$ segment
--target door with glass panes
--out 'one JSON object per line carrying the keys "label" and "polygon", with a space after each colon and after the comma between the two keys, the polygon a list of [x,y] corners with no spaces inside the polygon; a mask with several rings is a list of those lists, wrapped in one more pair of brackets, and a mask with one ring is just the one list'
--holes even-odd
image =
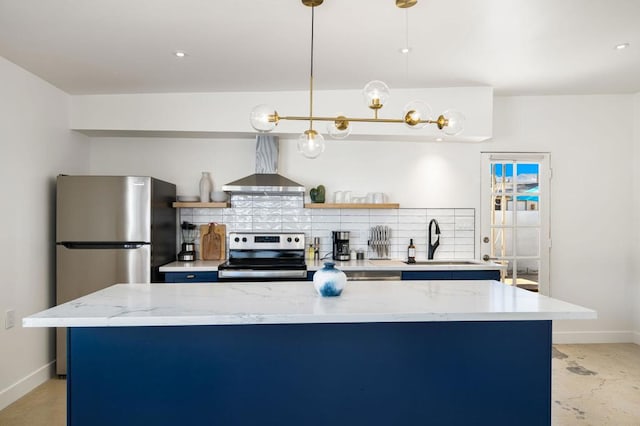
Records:
{"label": "door with glass panes", "polygon": [[482,153],[481,196],[481,257],[486,260],[491,260],[506,265],[506,270],[502,274],[502,282],[549,296],[549,255],[551,244],[549,229],[549,197],[551,173],[549,153]]}

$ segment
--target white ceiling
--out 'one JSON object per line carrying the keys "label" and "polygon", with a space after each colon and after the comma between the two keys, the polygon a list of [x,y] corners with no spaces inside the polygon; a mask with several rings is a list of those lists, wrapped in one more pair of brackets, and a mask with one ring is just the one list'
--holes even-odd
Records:
{"label": "white ceiling", "polygon": [[[393,0],[327,0],[315,10],[315,47],[314,84],[316,89],[360,89],[368,80],[379,79],[394,87],[492,86],[498,94],[579,94],[640,92],[640,0],[421,0],[409,10],[397,9]],[[309,84],[311,11],[298,0],[247,0],[243,1],[189,0],[0,0],[0,55],[72,94],[175,92],[307,90]],[[407,30],[411,52],[407,58],[397,51],[404,46]],[[183,49],[189,55],[180,61],[171,53]],[[620,43],[630,43],[630,48],[618,51],[613,47]]]}

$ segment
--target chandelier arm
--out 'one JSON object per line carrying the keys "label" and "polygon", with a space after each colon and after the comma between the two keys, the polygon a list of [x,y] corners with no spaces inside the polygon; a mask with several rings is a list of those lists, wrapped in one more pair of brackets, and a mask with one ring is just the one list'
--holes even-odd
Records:
{"label": "chandelier arm", "polygon": [[[406,123],[405,120],[397,118],[363,118],[341,117],[319,117],[309,116],[287,115],[285,116],[278,116],[278,120],[305,121],[344,121],[356,123]],[[443,116],[439,116],[437,120],[417,120],[416,123],[437,124],[439,129],[448,126],[447,119]]]}
{"label": "chandelier arm", "polygon": [[369,122],[400,123],[404,123],[404,120],[399,119],[365,118],[332,117],[306,116],[280,116],[279,119],[281,120],[304,121],[338,121],[338,120],[358,122]]}

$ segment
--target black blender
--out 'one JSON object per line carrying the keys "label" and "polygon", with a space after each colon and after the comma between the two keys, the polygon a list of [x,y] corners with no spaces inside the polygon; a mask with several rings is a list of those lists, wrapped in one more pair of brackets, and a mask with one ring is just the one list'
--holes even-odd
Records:
{"label": "black blender", "polygon": [[197,225],[184,221],[183,221],[181,225],[182,239],[182,247],[181,251],[177,255],[179,261],[195,261],[196,259],[195,242]]}

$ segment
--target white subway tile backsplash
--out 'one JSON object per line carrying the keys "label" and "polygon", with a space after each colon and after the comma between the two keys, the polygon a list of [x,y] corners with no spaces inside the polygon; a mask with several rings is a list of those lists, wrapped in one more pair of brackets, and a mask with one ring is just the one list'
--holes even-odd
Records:
{"label": "white subway tile backsplash", "polygon": [[309,232],[313,229],[311,223],[303,223],[287,222],[283,222],[282,225],[282,230],[284,231],[301,232]]}
{"label": "white subway tile backsplash", "polygon": [[442,229],[443,224],[454,224],[455,222],[455,216],[449,216],[431,215],[427,215],[427,222],[429,222],[433,219],[436,219]]}
{"label": "white subway tile backsplash", "polygon": [[369,215],[373,217],[374,216],[389,216],[398,217],[399,213],[398,212],[399,209],[370,209],[369,211]]}
{"label": "white subway tile backsplash", "polygon": [[258,223],[254,221],[253,227],[253,231],[259,232],[280,231],[282,230],[282,224],[281,222],[273,223],[266,222],[262,223]]}
{"label": "white subway tile backsplash", "polygon": [[473,247],[474,245],[474,239],[472,238],[456,238],[455,240],[455,244],[458,245],[462,246],[467,245]]}
{"label": "white subway tile backsplash", "polygon": [[282,210],[282,214],[284,215],[293,216],[302,216],[311,218],[312,216],[311,212],[309,209],[299,208],[284,208],[283,206]]}
{"label": "white subway tile backsplash", "polygon": [[282,212],[283,211],[279,208],[258,208],[254,207],[253,212],[254,217],[257,216],[262,216],[266,215],[275,216],[281,216]]}
{"label": "white subway tile backsplash", "polygon": [[405,209],[398,209],[398,215],[401,216],[413,216],[411,215],[420,216],[426,216],[427,209],[417,208],[409,208]]}
{"label": "white subway tile backsplash", "polygon": [[341,216],[340,218],[340,222],[343,223],[365,223],[368,225],[370,222],[369,216],[364,216],[351,215],[347,216]]}
{"label": "white subway tile backsplash", "polygon": [[341,210],[339,209],[314,209],[313,211],[312,209],[312,214],[314,217],[317,216],[340,216],[341,214]]}
{"label": "white subway tile backsplash", "polygon": [[304,232],[308,244],[312,242],[314,237],[321,237],[321,254],[330,253],[332,248],[331,231],[339,230],[350,231],[351,248],[365,250],[371,258],[379,257],[368,246],[371,227],[378,226],[386,226],[390,228],[390,257],[405,259],[410,237],[414,239],[417,259],[427,259],[428,224],[431,219],[437,219],[441,230],[440,245],[436,252],[436,258],[474,259],[475,253],[475,208],[453,209],[427,208],[393,209],[305,209],[303,196],[236,195],[231,196],[231,208],[220,209],[202,208],[179,208],[179,220],[200,224],[212,222],[225,223],[228,231],[249,232],[264,232],[275,231]]}
{"label": "white subway tile backsplash", "polygon": [[231,197],[231,203],[234,204],[235,202],[242,201],[251,201],[253,200],[253,196],[252,195],[242,194],[233,194]]}
{"label": "white subway tile backsplash", "polygon": [[463,231],[456,229],[455,232],[455,238],[474,238],[474,231]]}
{"label": "white subway tile backsplash", "polygon": [[315,216],[316,215],[312,216],[312,220],[315,224],[316,222],[321,223],[340,223],[341,219],[340,216],[323,215],[321,216],[319,215]]}
{"label": "white subway tile backsplash", "polygon": [[313,219],[309,216],[287,215],[282,214],[282,222],[285,223],[291,222],[296,223],[307,223],[311,224]]}
{"label": "white subway tile backsplash", "polygon": [[236,208],[249,208],[253,207],[253,201],[251,200],[243,200],[241,201],[237,201],[233,202],[233,206]]}
{"label": "white subway tile backsplash", "polygon": [[227,231],[230,232],[249,232],[253,231],[253,225],[251,222],[245,223],[241,223],[237,222],[239,223],[227,223]]}
{"label": "white subway tile backsplash", "polygon": [[455,220],[455,226],[456,230],[462,231],[467,230],[474,230],[475,226],[475,221],[474,217],[456,217]]}
{"label": "white subway tile backsplash", "polygon": [[418,224],[423,225],[427,223],[427,216],[425,215],[421,216],[413,215],[407,215],[403,216],[399,216],[398,219],[398,223],[401,224]]}
{"label": "white subway tile backsplash", "polygon": [[265,200],[255,201],[254,199],[253,204],[254,209],[257,208],[276,208],[280,209],[281,208],[283,203],[282,201],[270,200]]}
{"label": "white subway tile backsplash", "polygon": [[456,217],[465,216],[469,216],[474,217],[475,215],[475,210],[473,209],[455,209],[455,215]]}
{"label": "white subway tile backsplash", "polygon": [[364,215],[369,216],[369,212],[368,209],[340,209],[339,212],[340,212],[340,216],[344,217],[347,216],[360,216]]}

